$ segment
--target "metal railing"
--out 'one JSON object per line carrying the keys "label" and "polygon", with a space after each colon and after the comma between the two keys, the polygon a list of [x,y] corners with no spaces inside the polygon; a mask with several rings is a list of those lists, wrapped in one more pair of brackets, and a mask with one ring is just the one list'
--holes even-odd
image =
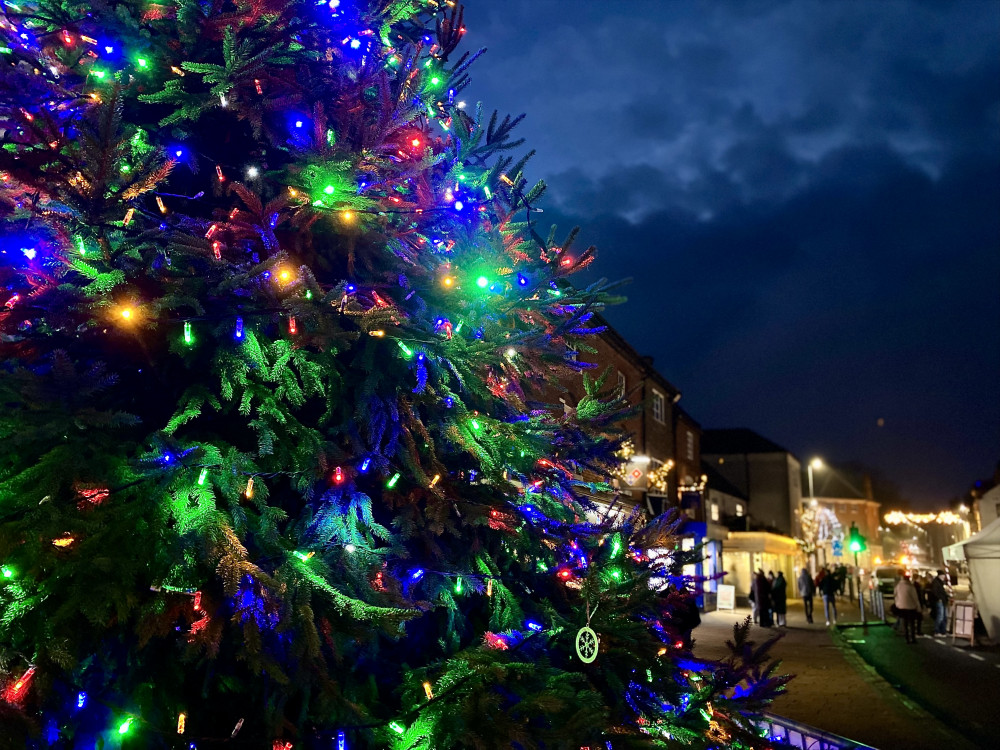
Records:
{"label": "metal railing", "polygon": [[764,713],[756,725],[762,730],[771,741],[782,742],[786,746],[803,750],[877,750],[871,746],[845,738],[805,724],[783,717],[768,713]]}

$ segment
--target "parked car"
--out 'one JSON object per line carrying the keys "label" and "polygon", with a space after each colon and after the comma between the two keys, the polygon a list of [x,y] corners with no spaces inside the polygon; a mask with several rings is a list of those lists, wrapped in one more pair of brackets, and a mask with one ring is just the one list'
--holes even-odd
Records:
{"label": "parked car", "polygon": [[894,596],[894,592],[895,586],[899,578],[905,574],[905,569],[897,565],[892,566],[880,566],[875,569],[872,574],[875,584],[884,596]]}

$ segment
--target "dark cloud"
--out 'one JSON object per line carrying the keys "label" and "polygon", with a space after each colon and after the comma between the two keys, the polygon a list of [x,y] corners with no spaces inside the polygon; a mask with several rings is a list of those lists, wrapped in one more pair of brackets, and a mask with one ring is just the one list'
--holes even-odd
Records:
{"label": "dark cloud", "polygon": [[522,133],[540,153],[531,169],[551,186],[544,217],[563,226],[582,225],[582,239],[603,249],[595,273],[634,276],[629,305],[610,313],[611,320],[684,391],[687,408],[707,426],[752,426],[800,453],[880,465],[913,499],[942,501],[989,471],[1000,454],[1000,218],[1000,37],[1000,4],[976,2],[744,2],[611,4],[577,0],[568,14],[565,3],[519,0],[467,12],[469,28],[492,49],[475,73],[477,95],[501,110],[529,113]]}

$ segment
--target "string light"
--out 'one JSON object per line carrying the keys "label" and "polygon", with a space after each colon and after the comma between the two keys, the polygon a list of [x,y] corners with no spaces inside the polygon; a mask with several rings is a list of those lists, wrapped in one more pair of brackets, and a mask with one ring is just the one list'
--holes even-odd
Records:
{"label": "string light", "polygon": [[185,730],[186,726],[186,714],[182,712],[178,714],[177,727],[177,734],[183,734]]}
{"label": "string light", "polygon": [[398,472],[393,475],[391,479],[387,481],[386,487],[390,489],[394,488],[399,479],[401,475]]}
{"label": "string light", "polygon": [[189,346],[193,344],[192,325],[190,321],[185,321],[183,328],[184,343]]}
{"label": "string light", "polygon": [[423,682],[423,686],[427,699],[429,700],[433,699],[433,692],[431,683],[428,681]]}
{"label": "string light", "polygon": [[118,726],[118,732],[121,736],[127,734],[130,730],[134,719],[132,717],[128,717]]}
{"label": "string light", "polygon": [[247,499],[251,499],[253,497],[254,485],[254,478],[250,477],[247,483],[244,494]]}
{"label": "string light", "polygon": [[337,466],[334,472],[333,481],[337,484],[341,484],[344,480],[344,476],[342,468],[343,467]]}

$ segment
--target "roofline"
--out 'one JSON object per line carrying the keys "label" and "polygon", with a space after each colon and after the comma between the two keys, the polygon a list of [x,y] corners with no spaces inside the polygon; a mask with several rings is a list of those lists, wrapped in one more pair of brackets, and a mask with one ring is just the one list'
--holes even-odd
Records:
{"label": "roofline", "polygon": [[593,318],[598,325],[605,327],[605,331],[598,335],[603,337],[615,348],[629,359],[642,371],[644,376],[656,381],[669,392],[671,397],[676,401],[681,397],[681,391],[669,381],[641,354],[599,313],[595,313]]}

